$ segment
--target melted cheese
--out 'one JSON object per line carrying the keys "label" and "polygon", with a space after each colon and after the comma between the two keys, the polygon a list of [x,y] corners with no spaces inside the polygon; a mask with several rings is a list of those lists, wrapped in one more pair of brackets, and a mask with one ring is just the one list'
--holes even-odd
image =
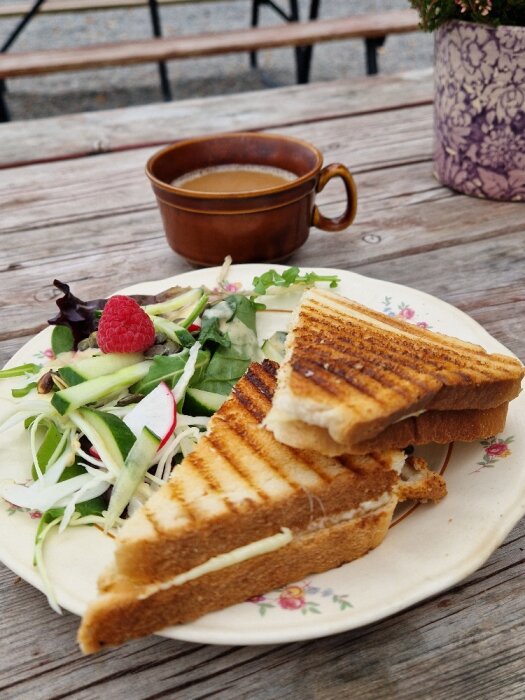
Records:
{"label": "melted cheese", "polygon": [[148,585],[138,597],[139,600],[143,600],[160,591],[168,589],[174,586],[178,586],[207,574],[238,564],[255,557],[272,552],[288,544],[293,538],[291,531],[287,528],[282,528],[282,532],[238,548],[226,553],[218,555],[195,567],[163,582]]}
{"label": "melted cheese", "polygon": [[409,418],[413,417],[417,417],[422,414],[426,412],[425,408],[424,410],[422,410],[407,414],[397,419],[393,424],[397,423]]}

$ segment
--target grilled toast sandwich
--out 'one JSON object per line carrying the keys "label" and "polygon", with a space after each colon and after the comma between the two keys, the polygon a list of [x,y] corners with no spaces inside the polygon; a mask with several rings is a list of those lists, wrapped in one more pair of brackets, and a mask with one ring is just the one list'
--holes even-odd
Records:
{"label": "grilled toast sandwich", "polygon": [[264,423],[279,441],[295,447],[315,449],[327,455],[362,454],[374,449],[390,449],[431,442],[445,443],[456,440],[470,441],[494,435],[503,429],[509,401],[519,394],[525,370],[518,360],[504,355],[488,353],[479,346],[424,329],[375,311],[323,289],[313,288],[304,294],[287,340],[286,354],[278,375],[278,383],[272,407]]}
{"label": "grilled toast sandwich", "polygon": [[374,452],[365,456],[331,458],[280,444],[261,424],[270,407],[275,387],[276,364],[266,361],[262,365],[253,364],[212,419],[207,434],[201,438],[194,452],[175,468],[171,480],[125,523],[118,536],[114,566],[99,580],[99,598],[88,607],[79,632],[79,643],[86,654],[187,621],[312,574],[333,568],[361,556],[379,544],[385,536],[397,501],[409,498],[438,501],[447,491],[442,477],[429,471],[420,460],[407,464],[401,451]]}

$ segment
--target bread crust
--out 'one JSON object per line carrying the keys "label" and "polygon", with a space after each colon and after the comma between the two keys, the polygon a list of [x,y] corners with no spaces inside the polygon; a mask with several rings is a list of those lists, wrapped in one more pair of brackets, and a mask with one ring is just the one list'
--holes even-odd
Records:
{"label": "bread crust", "polygon": [[[362,456],[345,455],[336,460],[281,445],[259,425],[268,408],[275,384],[275,365],[267,362],[252,367],[235,389],[234,396],[224,404],[212,420],[210,434],[202,438],[195,451],[176,470],[170,484],[162,487],[141,510],[134,514],[119,533],[114,567],[104,573],[99,582],[100,597],[88,607],[79,632],[79,641],[86,654],[162,629],[166,625],[180,624],[318,572],[324,571],[361,557],[383,540],[397,502],[405,499],[438,500],[447,492],[442,476],[430,473],[423,462],[416,464],[406,482],[400,476],[404,453],[384,451]],[[292,531],[293,540],[281,548],[194,579],[179,586],[164,587],[176,574],[187,572],[211,558],[279,533],[283,527]],[[201,503],[211,506],[197,518]]]}
{"label": "bread crust", "polygon": [[372,439],[353,444],[349,443],[342,444],[335,441],[327,430],[317,426],[308,425],[300,421],[289,421],[274,428],[275,437],[281,442],[297,448],[314,449],[324,455],[333,457],[344,454],[365,454],[371,450],[403,449],[409,445],[420,445],[434,442],[441,444],[457,441],[469,442],[490,437],[499,433],[504,429],[508,408],[508,402],[496,407],[484,410],[440,411],[428,411],[419,415],[407,418],[389,426],[378,435]]}
{"label": "bread crust", "polygon": [[409,499],[437,502],[446,495],[446,486],[443,477],[428,470],[423,460],[411,459],[406,466],[412,473],[407,481],[399,481],[385,504],[376,510],[333,525],[325,525],[318,529],[295,534],[293,540],[282,548],[159,592],[141,599],[146,587],[120,574],[116,568],[106,571],[99,581],[100,596],[87,610],[78,633],[78,640],[84,653],[91,653],[161,630],[164,626],[187,623],[207,613],[227,607],[299,580],[309,575],[331,569],[361,557],[381,543],[387,533],[397,502]]}
{"label": "bread crust", "polygon": [[[517,359],[496,353],[490,354],[481,347],[392,318],[325,290],[314,288],[305,293],[287,341],[285,358],[278,375],[278,384],[272,407],[264,423],[280,439],[290,444],[279,424],[287,419],[327,430],[334,442],[343,445],[354,445],[373,438],[408,414],[423,410],[483,410],[498,407],[516,397],[520,392],[524,369]],[[297,446],[306,446],[306,442],[293,442]],[[312,447],[314,437],[307,442]]]}
{"label": "bread crust", "polygon": [[179,586],[175,586],[139,600],[142,589],[119,577],[105,577],[105,593],[90,606],[82,621],[78,636],[83,653],[92,653],[159,630],[167,626],[188,622],[208,613],[246,600],[313,574],[332,569],[362,556],[380,544],[387,532],[397,500],[393,494],[389,503],[379,511],[316,531],[298,535],[285,547],[222,570],[208,574]]}
{"label": "bread crust", "polygon": [[[340,461],[279,444],[270,432],[261,429],[260,422],[269,408],[275,384],[276,365],[265,361],[262,366],[254,364],[237,385],[233,395],[212,418],[208,434],[202,437],[196,449],[174,472],[174,478],[141,509],[140,516],[150,527],[128,532],[137,520],[125,524],[120,534],[115,556],[120,572],[138,582],[161,581],[197,566],[210,557],[274,534],[283,526],[299,532],[313,519],[355,509],[363,502],[374,500],[393,489],[398,474],[391,468],[393,455],[374,452],[366,456]],[[213,511],[204,509],[214,496],[217,506]]]}

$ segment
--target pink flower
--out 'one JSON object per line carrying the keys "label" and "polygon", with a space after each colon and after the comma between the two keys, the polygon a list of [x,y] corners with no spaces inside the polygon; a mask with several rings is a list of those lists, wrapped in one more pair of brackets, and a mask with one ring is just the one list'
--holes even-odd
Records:
{"label": "pink flower", "polygon": [[505,457],[511,454],[511,452],[508,448],[507,444],[503,442],[496,442],[486,447],[485,450],[486,454],[493,456],[500,457]]}
{"label": "pink flower", "polygon": [[242,284],[238,282],[232,282],[234,283],[227,282],[224,286],[225,291],[231,292],[235,292],[239,290],[242,286]]}
{"label": "pink flower", "polygon": [[248,598],[248,602],[257,603],[262,602],[265,600],[265,596],[261,595],[258,595]]}
{"label": "pink flower", "polygon": [[43,355],[49,359],[55,359],[55,354],[51,348],[49,348],[43,351]]}
{"label": "pink flower", "polygon": [[278,601],[281,608],[291,610],[295,610],[304,607],[305,603],[304,598],[292,597],[288,597],[284,595],[281,595]]}
{"label": "pink flower", "polygon": [[39,511],[30,511],[29,514],[31,519],[39,519],[42,517],[42,513]]}
{"label": "pink flower", "polygon": [[409,320],[413,318],[415,314],[415,311],[409,307],[405,307],[400,310],[399,315],[403,318]]}
{"label": "pink flower", "polygon": [[417,322],[416,326],[424,329],[428,329],[429,328],[429,324],[428,323],[424,321]]}

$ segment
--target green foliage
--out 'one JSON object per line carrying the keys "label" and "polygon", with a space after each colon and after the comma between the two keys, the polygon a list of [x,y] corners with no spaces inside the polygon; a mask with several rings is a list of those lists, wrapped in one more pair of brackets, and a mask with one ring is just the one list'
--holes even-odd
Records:
{"label": "green foliage", "polygon": [[311,272],[301,275],[299,268],[294,266],[287,269],[281,274],[272,268],[258,277],[254,277],[253,282],[253,286],[254,292],[258,295],[264,295],[270,286],[276,286],[289,287],[295,284],[303,284],[306,286],[311,286],[317,282],[325,281],[330,283],[330,287],[337,287],[340,280],[337,276],[332,276],[318,275],[317,273]]}
{"label": "green foliage", "polygon": [[[172,390],[183,373],[185,366],[189,356],[189,351],[185,349],[178,354],[166,356],[154,356],[150,369],[145,377],[130,388],[130,392],[134,394],[145,395],[149,393],[158,386],[161,381],[165,382]],[[199,350],[196,362],[195,371],[191,381],[199,381],[201,376],[209,362],[210,356],[209,352]]]}
{"label": "green foliage", "polygon": [[57,325],[53,327],[51,342],[52,349],[55,355],[65,352],[70,351],[74,349],[74,338],[72,330],[68,326],[62,325]]}
{"label": "green foliage", "polygon": [[[252,361],[263,359],[259,348],[256,332],[256,305],[252,300],[242,295],[230,295],[222,303],[226,305],[223,328],[219,330],[219,324],[203,326],[200,341],[205,330],[208,335],[206,339],[216,341],[218,345],[206,370],[202,382],[192,384],[197,388],[217,394],[228,395],[233,387],[244,373]],[[228,311],[228,320],[226,320],[226,311]]]}
{"label": "green foliage", "polygon": [[460,20],[486,24],[492,26],[508,25],[525,26],[525,0],[410,0],[412,6],[420,13],[422,30],[433,31],[449,20]]}

